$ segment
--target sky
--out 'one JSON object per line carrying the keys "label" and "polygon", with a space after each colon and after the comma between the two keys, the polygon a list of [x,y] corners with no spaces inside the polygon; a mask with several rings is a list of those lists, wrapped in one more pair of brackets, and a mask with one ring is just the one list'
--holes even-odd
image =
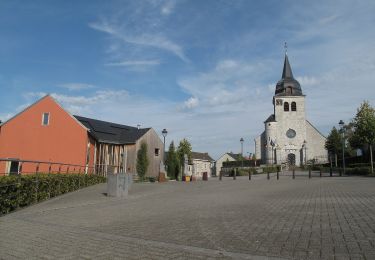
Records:
{"label": "sky", "polygon": [[285,51],[283,43],[287,42],[288,57],[295,77],[300,83],[306,98],[306,118],[325,135],[342,119],[348,123],[354,116],[359,105],[366,99],[375,106],[375,0],[349,1],[288,1],[266,0],[259,1],[235,0],[198,0],[68,1],[11,1],[1,0],[0,8],[0,120],[5,121],[46,94],[51,94],[66,110],[74,114],[133,126],[152,127],[160,134],[165,127],[169,132],[166,139],[167,147],[172,140],[176,143],[186,137],[191,143],[194,151],[207,152],[216,160],[226,152],[241,152],[240,137],[244,138],[244,155],[254,152],[254,138],[264,130],[264,121],[273,111],[272,99],[276,83],[281,77]]}

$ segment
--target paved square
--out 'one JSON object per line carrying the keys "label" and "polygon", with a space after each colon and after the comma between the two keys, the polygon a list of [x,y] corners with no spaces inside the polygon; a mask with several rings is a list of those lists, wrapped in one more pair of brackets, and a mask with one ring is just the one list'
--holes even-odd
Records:
{"label": "paved square", "polygon": [[157,184],[134,184],[128,199],[108,198],[102,194],[106,189],[106,185],[99,185],[65,195],[13,213],[0,218],[0,259],[26,258],[31,259],[208,259],[350,259],[375,259],[375,178],[345,177],[315,177],[309,180],[306,174],[295,179],[284,175],[277,181],[274,175],[269,182],[264,175],[255,177],[250,181],[245,177],[238,177],[236,181],[225,177],[221,183],[218,179],[211,179],[207,182],[182,183],[176,182]]}

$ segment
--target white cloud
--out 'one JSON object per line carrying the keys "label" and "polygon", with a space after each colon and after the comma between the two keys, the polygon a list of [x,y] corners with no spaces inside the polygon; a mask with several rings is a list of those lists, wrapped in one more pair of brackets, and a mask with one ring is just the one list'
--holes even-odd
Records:
{"label": "white cloud", "polygon": [[189,60],[186,56],[184,52],[182,47],[172,41],[168,39],[163,35],[159,33],[151,33],[143,32],[139,34],[132,35],[130,31],[123,31],[114,24],[111,24],[105,21],[101,21],[103,22],[90,23],[89,26],[94,29],[99,31],[104,32],[110,35],[116,39],[119,39],[126,43],[138,45],[147,47],[151,47],[169,52],[173,54],[185,62],[189,62]]}
{"label": "white cloud", "polygon": [[126,67],[131,66],[135,66],[137,67],[142,66],[140,67],[147,66],[153,66],[160,65],[160,60],[125,60],[127,61],[114,62],[105,64],[108,66],[124,66]]}
{"label": "white cloud", "polygon": [[95,88],[95,86],[90,84],[84,83],[67,83],[63,84],[60,84],[59,87],[65,88],[71,91],[76,91],[80,90],[89,89]]}
{"label": "white cloud", "polygon": [[319,84],[319,80],[315,77],[303,76],[301,77],[297,77],[296,76],[297,82],[298,80],[301,85],[302,86],[313,86]]}
{"label": "white cloud", "polygon": [[164,15],[170,15],[173,11],[175,7],[176,3],[176,0],[169,0],[165,2],[163,6],[162,4],[161,10],[161,14]]}
{"label": "white cloud", "polygon": [[186,109],[192,109],[198,106],[199,104],[199,99],[195,97],[190,97],[189,99],[185,101],[183,107],[181,108]]}

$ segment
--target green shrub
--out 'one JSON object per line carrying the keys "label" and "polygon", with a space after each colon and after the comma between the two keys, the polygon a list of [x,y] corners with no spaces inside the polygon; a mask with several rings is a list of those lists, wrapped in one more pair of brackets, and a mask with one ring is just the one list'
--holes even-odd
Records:
{"label": "green shrub", "polygon": [[6,176],[0,177],[0,215],[8,213],[18,208],[21,208],[50,198],[88,186],[105,182],[107,178],[95,175],[73,174],[32,174],[34,175]]}
{"label": "green shrub", "polygon": [[270,173],[277,172],[277,170],[278,170],[280,166],[267,166],[262,168],[264,174],[265,173]]}

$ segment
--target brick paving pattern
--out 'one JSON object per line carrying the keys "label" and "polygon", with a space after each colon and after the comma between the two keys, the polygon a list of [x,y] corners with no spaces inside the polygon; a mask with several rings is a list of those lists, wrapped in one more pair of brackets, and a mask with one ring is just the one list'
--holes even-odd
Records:
{"label": "brick paving pattern", "polygon": [[298,173],[295,180],[283,173],[278,181],[274,175],[268,181],[265,175],[256,175],[250,182],[247,177],[225,178],[221,182],[217,179],[187,183],[173,182],[158,184],[134,184],[128,199],[109,198],[103,195],[107,186],[101,184],[62,196],[18,211],[0,218],[0,259],[259,259],[375,259],[375,178],[345,177],[321,178],[315,173],[313,179],[308,179],[307,174]]}

